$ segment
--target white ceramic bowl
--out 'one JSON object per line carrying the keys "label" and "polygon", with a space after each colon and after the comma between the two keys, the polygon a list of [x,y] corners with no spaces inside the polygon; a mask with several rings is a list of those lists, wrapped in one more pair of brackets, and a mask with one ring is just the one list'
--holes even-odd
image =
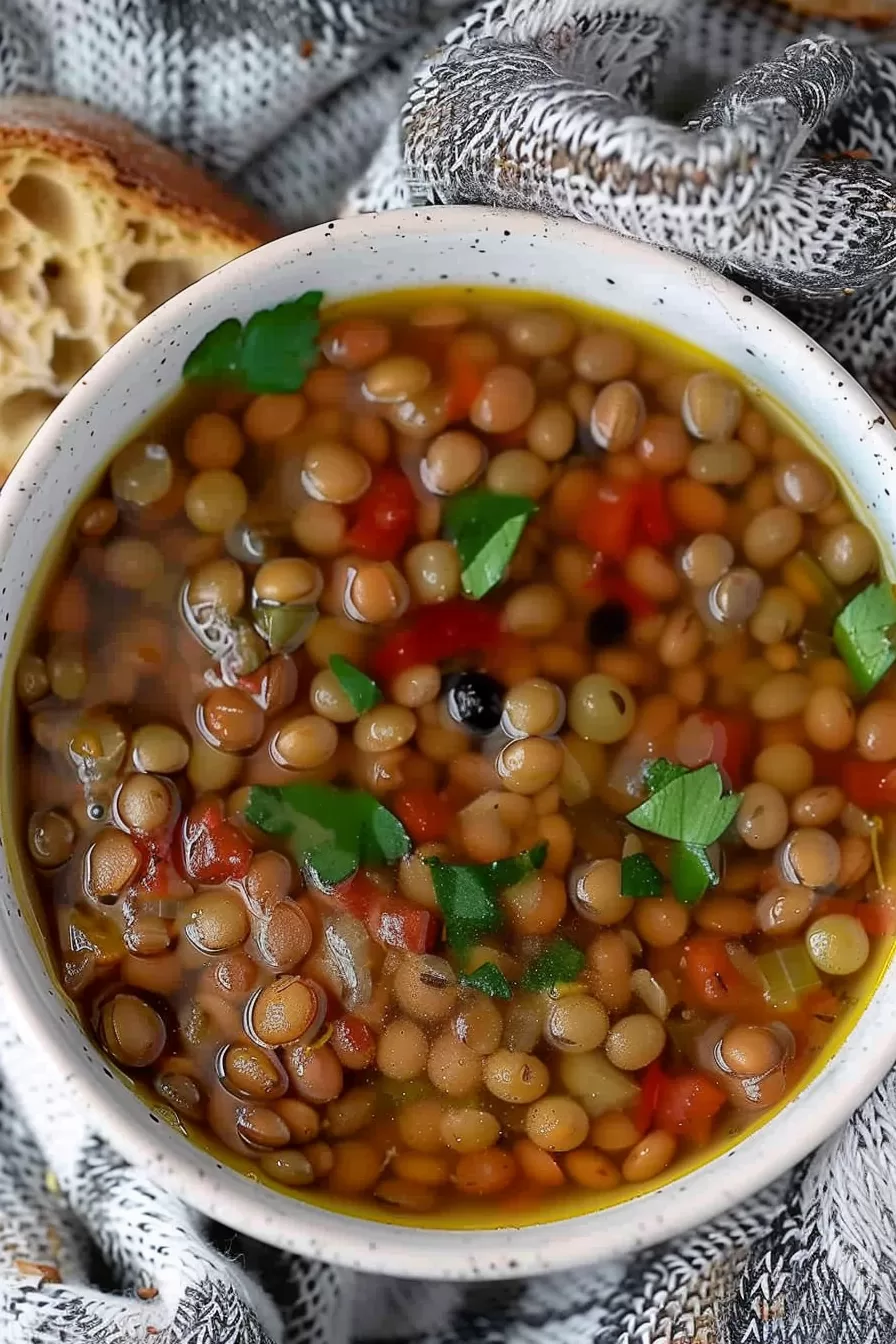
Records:
{"label": "white ceramic bowl", "polygon": [[[490,210],[457,208],[366,217],[328,225],[275,242],[227,266],[167,303],[127,336],[84,377],[40,430],[0,495],[0,635],[4,660],[3,709],[9,742],[15,636],[38,564],[87,485],[127,433],[176,390],[184,358],[207,331],[228,316],[241,317],[315,287],[333,299],[398,287],[457,282],[541,290],[584,300],[659,326],[714,353],[792,411],[821,445],[878,535],[889,567],[896,559],[892,497],[896,499],[896,434],[874,403],[826,354],[785,319],[723,278],[687,260],[580,224]],[[0,973],[7,1008],[68,1089],[76,1089],[90,1106],[97,1127],[123,1154],[199,1209],[266,1242],[360,1269],[425,1278],[493,1278],[554,1270],[623,1254],[716,1215],[780,1174],[826,1137],[872,1089],[896,1056],[896,970],[885,969],[863,1012],[841,1026],[839,1049],[772,1118],[727,1151],[666,1185],[595,1213],[538,1226],[482,1231],[420,1230],[339,1214],[251,1182],[200,1150],[149,1110],[104,1064],[55,988],[17,899],[16,818],[3,808],[0,862]]]}

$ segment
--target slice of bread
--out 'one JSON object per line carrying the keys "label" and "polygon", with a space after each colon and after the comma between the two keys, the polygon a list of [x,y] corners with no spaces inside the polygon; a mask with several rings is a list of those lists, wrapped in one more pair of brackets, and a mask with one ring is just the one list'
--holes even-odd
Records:
{"label": "slice of bread", "polygon": [[256,211],[231,197],[195,167],[117,117],[62,99],[33,96],[0,97],[0,483],[4,479],[40,423],[77,379],[112,344],[158,304],[216,267],[275,235],[273,229]]}

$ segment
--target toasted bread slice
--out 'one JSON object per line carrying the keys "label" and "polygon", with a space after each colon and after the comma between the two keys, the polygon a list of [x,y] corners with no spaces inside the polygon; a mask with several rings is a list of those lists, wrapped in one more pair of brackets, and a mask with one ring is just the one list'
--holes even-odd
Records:
{"label": "toasted bread slice", "polygon": [[198,169],[117,117],[62,99],[31,96],[0,98],[0,482],[4,479],[40,423],[70,387],[103,352],[155,306],[200,277],[275,234],[260,214],[233,198]]}

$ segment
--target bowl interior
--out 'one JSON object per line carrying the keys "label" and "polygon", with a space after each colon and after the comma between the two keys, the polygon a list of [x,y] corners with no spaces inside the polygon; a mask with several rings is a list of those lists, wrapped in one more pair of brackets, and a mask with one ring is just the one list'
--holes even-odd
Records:
{"label": "bowl interior", "polygon": [[[2,708],[8,734],[15,732],[12,676],[35,587],[46,579],[55,540],[123,437],[176,391],[184,358],[207,330],[228,316],[243,317],[314,287],[323,289],[329,301],[406,287],[458,284],[543,291],[610,310],[617,322],[659,328],[684,357],[727,364],[790,419],[789,431],[810,441],[834,467],[855,508],[874,528],[891,571],[896,553],[888,502],[896,436],[876,407],[823,352],[783,319],[727,282],[679,258],[581,226],[523,215],[457,209],[352,220],[282,240],[225,268],[153,314],[90,372],[48,421],[0,496],[0,538],[4,668]],[[145,1107],[129,1079],[125,1087],[82,1034],[74,1013],[55,987],[32,904],[15,896],[29,887],[18,850],[15,803],[7,770],[0,805],[3,851],[0,863],[0,964],[22,1024],[95,1108],[98,1125],[124,1153],[163,1179],[176,1179],[186,1198],[220,1219],[289,1248],[364,1268],[432,1277],[476,1277],[545,1270],[631,1249],[710,1216],[771,1178],[822,1139],[872,1087],[896,1053],[896,1031],[882,1028],[894,990],[887,948],[866,972],[864,998],[845,1014],[795,1094],[746,1130],[725,1136],[671,1181],[660,1178],[635,1197],[614,1192],[611,1205],[592,1215],[595,1199],[581,1195],[551,1209],[550,1220],[561,1220],[547,1240],[531,1224],[546,1220],[533,1211],[521,1211],[515,1228],[448,1223],[412,1232],[399,1219],[347,1216],[332,1199],[288,1196],[219,1161],[217,1153],[192,1147],[173,1111]]]}

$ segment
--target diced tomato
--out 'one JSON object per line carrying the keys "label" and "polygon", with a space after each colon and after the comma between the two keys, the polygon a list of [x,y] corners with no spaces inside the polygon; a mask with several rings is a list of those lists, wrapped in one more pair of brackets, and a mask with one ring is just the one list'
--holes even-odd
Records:
{"label": "diced tomato", "polygon": [[382,898],[384,894],[383,889],[378,885],[363,871],[358,871],[348,881],[333,889],[328,894],[329,898],[335,904],[365,923],[375,906]]}
{"label": "diced tomato", "polygon": [[133,880],[133,887],[136,893],[164,899],[179,899],[188,894],[191,890],[173,861],[178,855],[173,852],[178,832],[177,824],[170,824],[150,832],[131,835],[131,840],[142,856],[142,861],[138,874]]}
{"label": "diced tomato", "polygon": [[652,546],[659,548],[668,547],[674,540],[677,534],[675,520],[669,509],[663,482],[655,478],[640,483],[638,487],[638,518],[639,528],[645,540]]}
{"label": "diced tomato", "polygon": [[223,805],[218,798],[206,798],[195,802],[183,819],[180,827],[179,844],[175,847],[174,858],[184,878],[206,885],[216,885],[245,876],[251,862],[253,852],[248,840],[236,826],[225,819]]}
{"label": "diced tomato", "polygon": [[576,537],[605,561],[622,562],[632,548],[639,505],[638,489],[630,483],[601,479],[576,522]]}
{"label": "diced tomato", "polygon": [[713,743],[709,758],[728,778],[733,789],[738,790],[744,783],[747,763],[753,744],[753,730],[748,720],[737,715],[716,711],[699,711],[696,717],[713,729]]}
{"label": "diced tomato", "polygon": [[275,654],[253,672],[235,679],[235,685],[242,690],[266,713],[273,713],[290,705],[296,697],[299,685],[299,674],[297,665],[292,656],[285,654]]}
{"label": "diced tomato", "polygon": [[746,980],[734,966],[727,952],[725,938],[712,935],[697,935],[687,941],[682,958],[685,978],[685,985],[696,1005],[712,1009],[716,1012],[745,1012],[754,1009],[761,1010],[763,1002],[761,991]]}
{"label": "diced tomato", "polygon": [[425,952],[435,945],[439,924],[438,918],[430,912],[400,897],[392,896],[362,871],[358,871],[351,880],[329,894],[332,901],[364,923],[370,936],[381,945],[416,952]]}
{"label": "diced tomato", "polygon": [[641,1092],[633,1117],[635,1125],[641,1134],[647,1133],[651,1126],[665,1075],[658,1059],[653,1061],[646,1071],[641,1083]]}
{"label": "diced tomato", "polygon": [[892,764],[860,760],[847,760],[841,767],[841,785],[849,801],[867,812],[896,807],[896,768]]}
{"label": "diced tomato", "polygon": [[333,1023],[332,1043],[342,1063],[351,1068],[360,1068],[365,1067],[372,1062],[376,1052],[376,1037],[370,1026],[360,1018],[351,1014],[342,1014]]}
{"label": "diced tomato", "polygon": [[447,407],[448,420],[452,422],[466,418],[481,389],[486,371],[479,365],[471,360],[458,358],[453,360],[449,357],[450,368]]}
{"label": "diced tomato", "polygon": [[393,560],[400,554],[412,532],[416,518],[417,502],[409,480],[400,470],[386,467],[380,470],[358,504],[355,522],[347,533],[346,542],[349,547],[373,559],[382,561]]}
{"label": "diced tomato", "polygon": [[832,897],[826,899],[815,908],[814,917],[818,918],[832,914],[850,914],[858,920],[870,937],[885,937],[896,933],[896,911],[884,905],[868,901],[854,901],[844,898]]}
{"label": "diced tomato", "polygon": [[720,1086],[698,1070],[678,1075],[667,1075],[662,1080],[655,1109],[654,1124],[668,1132],[680,1134],[698,1143],[705,1143],[710,1137],[713,1119],[726,1102],[726,1094]]}
{"label": "diced tomato", "polygon": [[407,668],[427,662],[421,640],[414,626],[390,634],[373,656],[372,667],[374,676],[379,680],[389,680]]}
{"label": "diced tomato", "polygon": [[375,941],[385,946],[418,953],[429,951],[436,943],[439,921],[432,913],[402,898],[386,896],[371,911],[367,920],[368,931]]}
{"label": "diced tomato", "polygon": [[374,673],[378,678],[389,680],[403,670],[417,664],[438,662],[457,655],[487,648],[501,640],[499,616],[494,609],[482,603],[462,598],[455,598],[443,603],[421,608],[407,627],[388,637],[373,656]]}
{"label": "diced tomato", "polygon": [[664,483],[656,479],[635,483],[601,478],[578,517],[576,528],[578,539],[591,548],[602,561],[622,562],[637,542],[642,541],[659,548],[669,547],[677,534],[675,520],[668,506]]}
{"label": "diced tomato", "polygon": [[854,913],[862,924],[867,934],[871,937],[888,937],[896,933],[896,912],[886,906],[869,902],[862,902],[857,905]]}
{"label": "diced tomato", "polygon": [[433,790],[420,788],[405,790],[395,794],[390,800],[392,809],[402,822],[416,844],[446,839],[452,823],[452,812],[445,800]]}

